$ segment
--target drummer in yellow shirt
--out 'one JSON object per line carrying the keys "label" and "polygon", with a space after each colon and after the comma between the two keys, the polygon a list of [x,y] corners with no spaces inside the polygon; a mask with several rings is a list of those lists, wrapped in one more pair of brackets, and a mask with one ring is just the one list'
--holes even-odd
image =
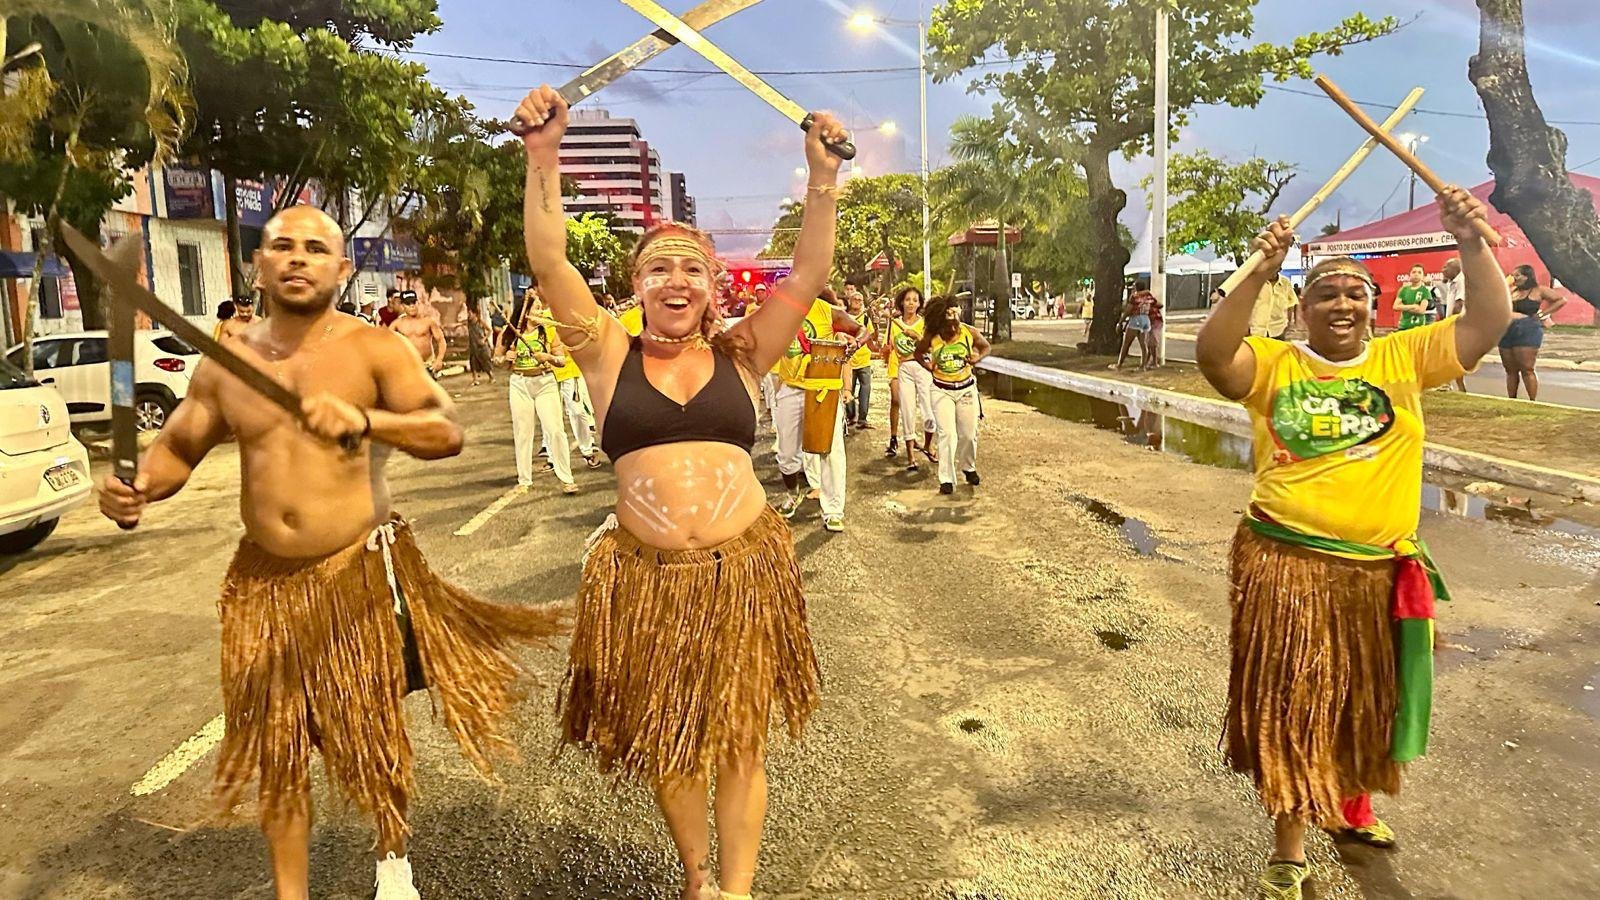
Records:
{"label": "drummer in yellow shirt", "polygon": [[835,533],[843,530],[846,477],[843,404],[838,404],[831,451],[826,454],[805,453],[802,449],[803,429],[808,390],[843,390],[842,378],[819,382],[806,377],[811,355],[806,351],[812,341],[834,341],[837,335],[855,335],[860,327],[837,302],[833,290],[824,288],[822,297],[814,301],[795,339],[778,365],[779,384],[774,401],[774,425],[776,436],[778,465],[785,484],[785,496],[777,507],[780,514],[792,519],[806,499],[801,487],[802,471],[810,488],[819,490],[824,528]]}

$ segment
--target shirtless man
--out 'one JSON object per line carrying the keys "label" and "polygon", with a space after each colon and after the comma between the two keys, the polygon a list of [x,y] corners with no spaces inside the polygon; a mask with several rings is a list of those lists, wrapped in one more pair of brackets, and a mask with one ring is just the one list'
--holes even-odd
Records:
{"label": "shirtless man", "polygon": [[[511,749],[500,724],[516,699],[511,641],[535,642],[559,629],[559,611],[503,607],[479,601],[436,578],[418,552],[408,524],[393,513],[383,467],[392,447],[423,460],[458,455],[464,438],[449,396],[430,379],[408,341],[332,309],[341,284],[352,274],[337,223],[313,207],[297,205],[270,220],[256,258],[258,286],[274,309],[228,344],[233,351],[302,397],[303,422],[267,402],[218,365],[201,363],[186,397],[143,459],[131,487],[108,475],[98,486],[101,512],[126,528],[138,524],[147,504],[174,496],[211,449],[233,433],[239,442],[243,539],[228,574],[219,608],[222,621],[222,681],[226,726],[212,789],[221,809],[230,809],[251,779],[260,776],[261,825],[270,847],[277,900],[307,900],[311,748],[320,749],[331,781],[377,822],[377,900],[417,900],[406,850],[412,755],[401,700],[410,689],[430,687],[466,757],[482,770],[496,752]],[[349,453],[338,441],[353,435],[363,441]]]}
{"label": "shirtless man", "polygon": [[239,336],[250,325],[255,321],[254,312],[254,297],[249,295],[243,295],[233,299],[234,309],[234,316],[220,323],[217,330],[217,341],[222,342],[227,342]]}
{"label": "shirtless man", "polygon": [[438,319],[424,314],[415,291],[403,291],[399,299],[402,314],[390,327],[409,341],[423,360],[429,374],[437,378],[446,348],[446,339]]}

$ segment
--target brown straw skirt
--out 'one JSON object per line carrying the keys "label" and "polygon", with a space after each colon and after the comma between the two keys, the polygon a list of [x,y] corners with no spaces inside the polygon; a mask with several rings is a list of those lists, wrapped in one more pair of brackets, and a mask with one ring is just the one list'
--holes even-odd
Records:
{"label": "brown straw skirt", "polygon": [[1331,829],[1347,827],[1340,803],[1363,792],[1398,793],[1401,767],[1389,755],[1396,700],[1395,648],[1390,610],[1394,563],[1349,560],[1294,547],[1259,536],[1242,523],[1235,535],[1231,560],[1232,658],[1224,741],[1228,762],[1235,771],[1253,775],[1265,810],[1273,816],[1288,815]]}
{"label": "brown straw skirt", "polygon": [[769,507],[744,534],[716,547],[699,550],[661,550],[647,546],[622,528],[612,528],[596,541],[585,561],[569,666],[560,697],[564,741],[595,751],[601,772],[650,783],[703,777],[717,761],[764,753],[772,704],[779,703],[791,737],[797,739],[819,700],[820,675],[807,628],[800,573],[788,524]]}
{"label": "brown straw skirt", "polygon": [[[227,575],[219,605],[222,626],[221,665],[226,725],[213,785],[214,796],[223,811],[233,808],[246,785],[259,776],[262,821],[269,823],[303,808],[309,787],[311,749],[320,749],[329,778],[390,838],[406,833],[405,815],[413,787],[411,750],[401,701],[408,691],[403,632],[388,581],[382,552],[361,542],[324,558],[277,559],[247,539],[242,541]],[[493,757],[514,758],[516,749],[503,733],[504,720],[519,696],[521,670],[511,653],[513,643],[541,644],[564,629],[569,612],[562,607],[511,607],[483,602],[441,580],[427,566],[406,523],[396,519],[392,558],[423,676],[464,755],[486,776]]]}

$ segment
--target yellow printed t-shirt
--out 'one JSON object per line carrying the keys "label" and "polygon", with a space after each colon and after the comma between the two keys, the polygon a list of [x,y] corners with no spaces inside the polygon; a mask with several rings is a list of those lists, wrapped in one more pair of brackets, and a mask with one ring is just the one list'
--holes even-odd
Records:
{"label": "yellow printed t-shirt", "polygon": [[557,382],[563,382],[581,377],[581,371],[568,347],[561,341],[559,337],[555,337],[551,353],[561,356],[566,360],[565,365],[553,369]]}
{"label": "yellow printed t-shirt", "polygon": [[852,368],[859,369],[869,367],[871,363],[871,350],[866,343],[866,335],[876,335],[876,326],[871,320],[870,312],[864,310],[859,316],[852,316],[861,328],[859,338],[863,341],[862,345],[849,360],[849,364]]}
{"label": "yellow printed t-shirt", "polygon": [[512,348],[513,358],[512,369],[515,374],[533,376],[548,374],[551,370],[549,366],[535,358],[535,353],[550,353],[554,336],[544,325],[536,325],[522,332],[514,342]]}
{"label": "yellow printed t-shirt", "polygon": [[[779,360],[776,371],[785,384],[806,389],[842,389],[842,377],[829,380],[825,383],[812,382],[804,377],[812,356],[804,353],[798,337],[792,341],[783,358]],[[809,340],[832,340],[835,335],[833,324],[834,308],[820,298],[813,303],[801,325],[800,331]]]}
{"label": "yellow printed t-shirt", "polygon": [[933,362],[933,372],[935,380],[950,383],[960,383],[972,378],[973,368],[968,359],[974,351],[975,336],[970,326],[962,323],[955,338],[948,342],[936,335],[932,340],[930,356]]}
{"label": "yellow printed t-shirt", "polygon": [[1451,381],[1465,373],[1456,353],[1455,319],[1370,340],[1362,356],[1340,365],[1315,356],[1306,345],[1255,337],[1246,339],[1256,356],[1255,378],[1250,392],[1242,401],[1252,420],[1255,472],[1252,504],[1280,524],[1307,534],[1388,547],[1415,534],[1419,520],[1424,432],[1421,405],[1422,391]]}
{"label": "yellow printed t-shirt", "polygon": [[916,345],[923,335],[925,321],[919,316],[912,325],[906,325],[900,317],[896,316],[890,321],[890,346],[887,355],[889,374],[891,379],[897,376],[900,366],[913,358]]}
{"label": "yellow printed t-shirt", "polygon": [[642,306],[635,306],[624,311],[618,317],[619,322],[630,336],[638,336],[642,333],[644,325]]}

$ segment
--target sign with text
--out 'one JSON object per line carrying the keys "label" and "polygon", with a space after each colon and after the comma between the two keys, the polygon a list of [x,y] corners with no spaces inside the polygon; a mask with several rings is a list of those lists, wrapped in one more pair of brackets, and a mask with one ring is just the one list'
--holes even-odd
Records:
{"label": "sign with text", "polygon": [[173,167],[163,169],[164,190],[167,218],[178,219],[214,218],[211,172],[207,170]]}

